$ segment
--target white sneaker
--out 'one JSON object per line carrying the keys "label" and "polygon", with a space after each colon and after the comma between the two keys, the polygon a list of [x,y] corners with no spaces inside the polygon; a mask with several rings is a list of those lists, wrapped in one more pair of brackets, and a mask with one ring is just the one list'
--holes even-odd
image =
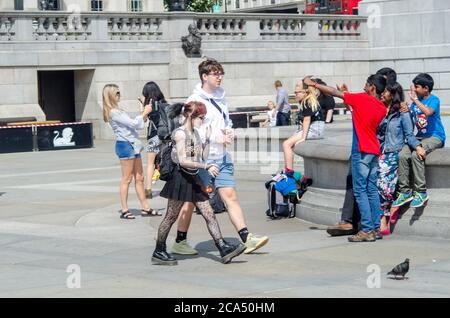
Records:
{"label": "white sneaker", "polygon": [[246,249],[243,253],[247,254],[251,253],[267,244],[268,240],[270,239],[266,236],[259,237],[254,235],[251,233],[249,233],[247,239],[245,243]]}
{"label": "white sneaker", "polygon": [[187,242],[187,240],[184,240],[178,243],[176,242],[172,245],[171,251],[173,254],[186,255],[197,255],[198,253],[198,251],[191,247]]}

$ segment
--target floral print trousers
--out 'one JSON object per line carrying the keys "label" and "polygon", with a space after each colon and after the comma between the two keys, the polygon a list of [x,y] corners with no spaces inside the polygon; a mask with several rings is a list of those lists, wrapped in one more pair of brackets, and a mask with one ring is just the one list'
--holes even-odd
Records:
{"label": "floral print trousers", "polygon": [[391,152],[389,153],[383,153],[379,158],[379,173],[377,183],[378,191],[380,195],[381,207],[383,211],[384,216],[390,216],[390,210],[391,206],[395,199],[395,192],[398,180],[398,152]]}

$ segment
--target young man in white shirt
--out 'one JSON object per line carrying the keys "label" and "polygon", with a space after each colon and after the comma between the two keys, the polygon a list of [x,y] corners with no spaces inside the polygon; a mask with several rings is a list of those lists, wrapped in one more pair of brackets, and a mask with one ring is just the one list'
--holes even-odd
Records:
{"label": "young man in white shirt", "polygon": [[[235,187],[234,166],[230,155],[227,151],[226,147],[232,143],[234,139],[234,135],[231,128],[227,103],[225,97],[225,91],[221,86],[224,74],[223,66],[217,61],[213,59],[208,59],[199,64],[199,73],[201,81],[195,88],[192,95],[188,98],[187,102],[194,101],[199,101],[203,103],[207,106],[207,113],[199,131],[203,141],[210,144],[208,163],[213,163],[220,167],[218,175],[213,179],[215,188],[217,189],[222,200],[226,205],[232,223],[236,229],[246,247],[245,253],[248,254],[262,247],[268,242],[269,238],[266,236],[261,237],[254,235],[248,231],[243,212],[238,200]],[[198,252],[187,244],[187,233],[190,223],[194,206],[192,203],[185,203],[179,217],[178,229],[176,241],[172,249],[172,253],[188,255],[194,255]],[[212,127],[212,132],[209,140],[205,140],[205,132],[207,127]]]}

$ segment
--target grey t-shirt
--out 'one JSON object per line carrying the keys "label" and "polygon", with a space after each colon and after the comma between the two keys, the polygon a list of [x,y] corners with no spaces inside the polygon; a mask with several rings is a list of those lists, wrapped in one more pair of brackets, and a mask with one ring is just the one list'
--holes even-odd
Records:
{"label": "grey t-shirt", "polygon": [[277,106],[280,107],[279,110],[280,112],[287,113],[291,110],[291,106],[289,103],[289,98],[288,93],[286,89],[282,87],[281,86],[278,90],[277,99],[276,97]]}

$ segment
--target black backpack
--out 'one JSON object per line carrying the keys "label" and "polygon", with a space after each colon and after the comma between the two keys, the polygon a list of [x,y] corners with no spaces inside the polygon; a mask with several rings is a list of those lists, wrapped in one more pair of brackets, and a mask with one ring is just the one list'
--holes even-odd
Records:
{"label": "black backpack", "polygon": [[162,143],[161,149],[156,157],[155,162],[156,166],[159,166],[160,174],[160,180],[164,181],[168,181],[172,178],[172,174],[176,165],[173,161],[171,156],[172,156],[173,143],[171,139],[173,131],[180,126],[179,122],[172,116],[173,109],[177,104],[172,105],[167,103],[160,103],[158,109],[160,117],[158,123],[157,130],[157,134]]}
{"label": "black backpack", "polygon": [[303,195],[307,190],[307,188],[313,184],[313,180],[309,178],[305,178],[300,185],[297,182],[297,191],[289,193],[289,195],[283,196],[276,188],[277,182],[272,179],[265,183],[265,186],[267,190],[268,205],[269,209],[266,211],[266,215],[272,219],[283,218],[294,218],[296,215],[296,205],[299,204]]}
{"label": "black backpack", "polygon": [[164,181],[168,181],[172,178],[173,172],[176,166],[172,159],[172,155],[173,143],[174,142],[170,141],[166,143],[163,143],[163,145],[160,152],[157,157],[157,161],[159,161],[160,180]]}
{"label": "black backpack", "polygon": [[209,202],[215,214],[219,213],[226,212],[227,210],[227,209],[218,192],[216,188],[215,191],[210,195],[210,199]]}
{"label": "black backpack", "polygon": [[171,136],[173,131],[180,126],[177,120],[172,115],[173,109],[177,104],[172,105],[167,103],[160,103],[158,109],[160,116],[157,128],[157,134],[159,138],[163,143],[171,141]]}
{"label": "black backpack", "polygon": [[291,200],[291,196],[284,196],[275,189],[276,181],[270,181],[266,183],[268,199],[268,204],[269,208],[266,212],[266,215],[272,219],[283,218],[281,217],[290,218],[294,218],[296,215],[296,205],[295,201]]}

